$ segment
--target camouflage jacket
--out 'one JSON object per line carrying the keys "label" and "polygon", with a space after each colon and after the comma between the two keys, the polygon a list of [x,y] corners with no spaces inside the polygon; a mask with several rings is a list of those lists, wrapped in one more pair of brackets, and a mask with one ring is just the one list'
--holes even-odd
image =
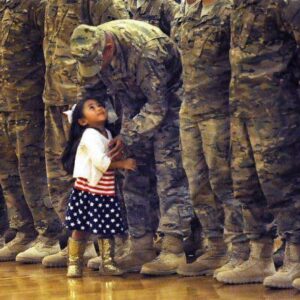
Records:
{"label": "camouflage jacket", "polygon": [[171,27],[171,23],[173,20],[175,15],[179,9],[179,4],[174,0],[128,0],[128,6],[133,19],[143,21],[156,26],[160,28],[162,31],[168,35],[170,35]]}
{"label": "camouflage jacket", "polygon": [[101,78],[108,89],[109,92],[122,102],[123,112],[123,124],[121,133],[127,145],[131,145],[136,142],[142,137],[150,138],[161,123],[170,107],[175,106],[179,106],[179,103],[170,103],[170,93],[180,85],[181,64],[178,50],[172,40],[159,29],[146,23],[132,20],[122,20],[100,25],[105,31],[113,33],[117,47],[116,54],[112,62],[108,68],[100,73]]}
{"label": "camouflage jacket", "polygon": [[129,14],[125,6],[124,0],[49,0],[46,9],[45,24],[44,52],[46,64],[46,71],[44,97],[44,102],[48,105],[60,106],[76,103],[81,92],[79,89],[75,59],[70,55],[70,38],[74,30],[78,25],[83,24],[98,25],[116,19],[129,18]]}
{"label": "camouflage jacket", "polygon": [[42,97],[44,82],[44,72],[45,72],[42,47],[44,22],[45,1],[37,0],[15,0],[7,1],[1,0],[0,3],[0,111],[17,111],[22,110],[29,111],[43,109]]}
{"label": "camouflage jacket", "polygon": [[216,115],[228,115],[229,103],[229,86],[231,74],[229,57],[230,43],[230,17],[232,6],[230,1],[226,0],[222,0],[216,2],[212,9],[206,14],[201,15],[202,5],[201,0],[191,7],[187,12],[182,14],[180,27],[178,44],[181,52],[183,65],[184,99],[187,106],[192,114],[203,115],[210,117]]}
{"label": "camouflage jacket", "polygon": [[261,114],[278,115],[291,113],[300,110],[300,100],[297,93],[299,79],[297,75],[299,68],[297,62],[298,52],[296,38],[299,34],[299,26],[292,26],[292,21],[285,16],[288,1],[280,0],[234,0],[234,7],[231,22],[231,47],[230,56],[232,68],[232,77],[230,89],[230,96],[231,106],[234,113],[246,117],[260,117]]}

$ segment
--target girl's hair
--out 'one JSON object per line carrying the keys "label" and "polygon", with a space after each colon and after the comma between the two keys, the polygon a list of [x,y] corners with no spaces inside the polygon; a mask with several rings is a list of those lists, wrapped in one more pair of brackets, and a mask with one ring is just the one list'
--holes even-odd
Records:
{"label": "girl's hair", "polygon": [[89,126],[81,126],[78,121],[84,117],[83,110],[85,102],[91,99],[95,100],[105,107],[105,104],[101,100],[90,97],[79,101],[76,106],[72,114],[72,121],[69,134],[69,138],[61,159],[64,170],[69,174],[73,173],[74,166],[76,153],[82,136],[85,130]]}

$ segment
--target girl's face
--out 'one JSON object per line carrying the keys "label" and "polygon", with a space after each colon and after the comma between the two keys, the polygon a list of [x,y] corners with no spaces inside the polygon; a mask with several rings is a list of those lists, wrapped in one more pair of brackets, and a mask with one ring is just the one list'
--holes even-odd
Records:
{"label": "girl's face", "polygon": [[84,103],[83,110],[83,115],[84,117],[79,120],[79,124],[82,126],[89,126],[93,127],[102,126],[106,123],[107,119],[107,112],[104,106],[97,101],[93,99],[89,99]]}

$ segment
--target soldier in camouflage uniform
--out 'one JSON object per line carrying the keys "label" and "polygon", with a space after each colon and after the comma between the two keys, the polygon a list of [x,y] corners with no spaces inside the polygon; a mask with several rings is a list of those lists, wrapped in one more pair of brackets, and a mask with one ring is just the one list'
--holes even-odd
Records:
{"label": "soldier in camouflage uniform", "polygon": [[[187,183],[181,161],[179,145],[179,128],[178,124],[180,101],[175,93],[180,83],[181,65],[177,48],[170,38],[159,29],[146,23],[133,20],[122,20],[107,23],[97,27],[81,26],[74,31],[71,41],[71,52],[79,62],[79,71],[82,76],[87,78],[100,77],[110,93],[114,94],[123,103],[123,122],[120,136],[115,139],[112,144],[114,148],[111,153],[122,148],[122,143],[126,144],[130,157],[134,157],[138,163],[138,168],[136,172],[127,172],[123,190],[127,212],[127,216],[131,241],[131,251],[119,260],[119,265],[126,271],[140,271],[144,274],[163,275],[175,273],[179,263],[185,260],[182,242],[182,238],[189,233],[192,209],[188,193]],[[149,189],[151,183],[150,164],[155,164],[157,180],[157,192],[159,196],[161,217],[159,226],[164,235],[161,254],[155,259],[153,246],[153,234],[157,228],[152,228]]]}
{"label": "soldier in camouflage uniform", "polygon": [[[211,274],[216,269],[215,275],[219,272],[233,268],[247,259],[249,253],[247,237],[243,233],[243,222],[240,204],[234,199],[230,167],[230,125],[229,102],[230,62],[229,63],[231,2],[227,0],[211,1],[196,1],[188,8],[184,8],[179,31],[179,47],[181,51],[183,65],[184,99],[180,113],[180,125],[183,163],[189,182],[189,187],[195,210],[201,224],[208,246],[207,251],[193,263],[181,265],[177,272],[181,275],[191,276]],[[228,263],[224,266],[227,260],[227,249],[223,236],[223,217],[215,197],[222,202],[225,215],[225,236],[232,245],[231,257]]]}
{"label": "soldier in camouflage uniform", "polygon": [[128,0],[128,7],[133,19],[143,21],[158,27],[165,33],[170,36],[171,30],[171,24],[173,20],[175,15],[179,9],[179,4],[174,0]]}
{"label": "soldier in camouflage uniform", "polygon": [[[44,154],[44,143],[43,139],[44,129],[43,104],[42,97],[44,82],[44,64],[42,47],[44,20],[45,2],[40,0],[13,0],[0,2],[0,100],[0,155],[1,159],[0,180],[6,203],[11,215],[10,222],[18,231],[17,237],[0,250],[0,260],[16,260],[22,262],[40,262],[44,256],[61,251],[57,237],[61,230],[61,224],[51,205],[48,192]],[[38,233],[40,235],[33,243]],[[27,253],[31,253],[29,259]]]}
{"label": "soldier in camouflage uniform", "polygon": [[[232,172],[235,197],[242,203],[245,226],[245,230],[251,241],[250,259],[231,271],[219,273],[216,278],[222,282],[235,284],[255,282],[263,282],[268,287],[291,288],[293,279],[299,276],[300,264],[300,215],[299,210],[300,188],[300,101],[298,92],[299,88],[299,26],[293,26],[292,22],[284,13],[288,1],[278,0],[235,0],[232,16],[231,32],[232,36],[230,56],[232,68],[232,76],[230,88],[230,103],[232,111],[231,127],[232,145]],[[275,236],[273,223],[277,223],[279,234],[287,240],[285,259],[283,267],[276,272],[272,257],[274,236]]]}
{"label": "soldier in camouflage uniform", "polygon": [[[123,0],[76,0],[72,1],[62,0],[49,0],[46,7],[45,24],[44,53],[46,64],[45,88],[43,97],[45,105],[45,151],[48,181],[49,191],[52,203],[62,220],[64,220],[66,205],[68,200],[69,190],[72,186],[72,178],[65,173],[60,163],[61,156],[65,146],[67,139],[69,125],[62,113],[79,100],[82,91],[79,89],[76,70],[76,61],[71,56],[69,49],[69,43],[72,32],[79,24],[89,24],[98,25],[111,20],[125,18],[130,18]],[[43,261],[43,265],[51,267],[58,266],[66,266],[67,262],[67,249],[65,249],[57,255],[46,257]],[[86,258],[92,257],[96,254],[92,244],[86,250]]]}

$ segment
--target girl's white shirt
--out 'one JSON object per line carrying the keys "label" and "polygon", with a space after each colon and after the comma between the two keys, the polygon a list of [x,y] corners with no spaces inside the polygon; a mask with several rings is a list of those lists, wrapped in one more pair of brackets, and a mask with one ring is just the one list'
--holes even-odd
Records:
{"label": "girl's white shirt", "polygon": [[104,174],[108,169],[111,163],[111,159],[107,156],[108,150],[108,145],[112,138],[110,131],[106,130],[108,135],[108,139],[95,129],[91,128],[87,128],[83,134],[76,153],[74,169],[73,173],[73,177],[76,178],[80,177],[88,180],[88,184],[92,186],[96,186]]}

